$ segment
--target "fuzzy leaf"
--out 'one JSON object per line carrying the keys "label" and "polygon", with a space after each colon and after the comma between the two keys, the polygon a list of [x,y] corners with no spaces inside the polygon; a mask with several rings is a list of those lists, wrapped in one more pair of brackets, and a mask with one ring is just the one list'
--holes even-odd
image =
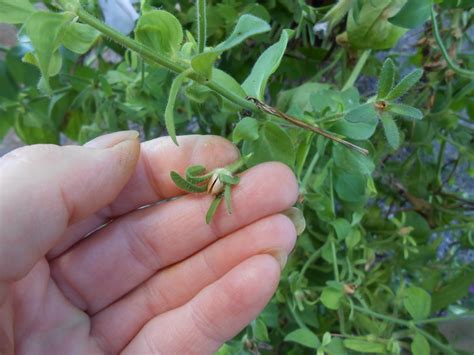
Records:
{"label": "fuzzy leaf", "polygon": [[226,184],[224,190],[224,196],[226,207],[227,212],[228,214],[232,214],[231,195],[231,185]]}
{"label": "fuzzy leaf", "polygon": [[410,89],[420,80],[423,74],[423,69],[416,69],[407,75],[386,95],[385,100],[394,100],[400,97],[406,93]]}
{"label": "fuzzy leaf", "polygon": [[238,184],[240,180],[238,176],[234,176],[223,173],[221,174],[219,174],[219,180],[223,182],[225,184],[234,185]]}
{"label": "fuzzy leaf", "polygon": [[384,113],[385,114],[381,115],[381,120],[385,135],[389,144],[394,150],[398,149],[400,142],[400,136],[398,128],[393,118],[390,114]]}
{"label": "fuzzy leaf", "polygon": [[379,81],[377,96],[378,99],[383,99],[390,91],[393,87],[395,79],[395,66],[393,62],[390,58],[387,58],[384,63],[381,72],[380,76]]}
{"label": "fuzzy leaf", "polygon": [[199,193],[206,192],[206,186],[198,186],[186,180],[182,177],[176,172],[175,171],[171,171],[170,175],[173,182],[181,189],[187,192],[194,193]]}
{"label": "fuzzy leaf", "polygon": [[212,202],[207,212],[206,217],[206,224],[210,224],[212,220],[212,219],[216,212],[218,207],[222,200],[222,195],[219,195],[215,197],[215,198]]}
{"label": "fuzzy leaf", "polygon": [[414,119],[421,120],[423,117],[423,113],[418,109],[411,106],[405,104],[393,103],[389,103],[386,109],[388,111],[395,114],[405,117],[413,118]]}
{"label": "fuzzy leaf", "polygon": [[207,169],[203,166],[199,165],[195,165],[187,168],[185,173],[186,177],[187,180],[193,183],[200,183],[205,181],[209,179],[210,175],[209,174],[205,174],[206,170]]}

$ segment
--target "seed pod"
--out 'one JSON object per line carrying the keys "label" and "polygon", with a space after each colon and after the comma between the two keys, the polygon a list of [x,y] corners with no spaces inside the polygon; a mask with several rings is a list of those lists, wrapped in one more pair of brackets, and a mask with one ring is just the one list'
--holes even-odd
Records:
{"label": "seed pod", "polygon": [[209,181],[207,188],[207,193],[213,195],[217,195],[223,191],[225,186],[224,186],[223,182],[219,179],[219,173],[215,172]]}

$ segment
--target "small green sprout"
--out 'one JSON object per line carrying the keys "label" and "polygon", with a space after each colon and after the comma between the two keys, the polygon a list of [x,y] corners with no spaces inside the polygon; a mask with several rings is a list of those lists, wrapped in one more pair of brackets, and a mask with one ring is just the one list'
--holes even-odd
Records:
{"label": "small green sprout", "polygon": [[170,176],[174,183],[181,189],[190,193],[207,193],[215,197],[208,210],[206,216],[206,223],[209,224],[216,212],[223,198],[225,201],[226,209],[228,214],[232,214],[231,191],[231,187],[238,184],[240,180],[238,176],[234,175],[238,170],[242,168],[251,155],[248,155],[223,168],[218,168],[206,173],[206,168],[201,165],[197,165],[189,166],[185,172],[185,178],[174,171],[171,171]]}

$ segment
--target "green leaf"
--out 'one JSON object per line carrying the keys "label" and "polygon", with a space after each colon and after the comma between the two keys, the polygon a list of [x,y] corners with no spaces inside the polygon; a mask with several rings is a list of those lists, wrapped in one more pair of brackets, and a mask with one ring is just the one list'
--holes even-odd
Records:
{"label": "green leaf", "polygon": [[294,342],[309,348],[316,349],[320,346],[320,341],[316,334],[315,334],[306,328],[300,328],[289,333],[285,336],[284,341],[290,342]]}
{"label": "green leaf", "polygon": [[343,342],[344,346],[349,349],[352,350],[363,353],[387,353],[385,346],[385,344],[377,343],[361,339],[345,339]]}
{"label": "green leaf", "polygon": [[61,43],[67,48],[73,52],[80,54],[86,53],[100,36],[100,32],[88,25],[77,23],[68,23],[64,28],[64,29],[61,33]]}
{"label": "green leaf", "polygon": [[389,22],[397,26],[409,29],[412,29],[420,26],[428,20],[430,16],[430,12],[432,4],[432,0],[409,0],[397,14],[389,19]]}
{"label": "green leaf", "polygon": [[348,353],[347,352],[343,345],[343,341],[339,338],[335,337],[333,337],[330,343],[326,346],[325,347],[325,352],[326,352],[330,355],[345,355]]}
{"label": "green leaf", "polygon": [[269,31],[271,28],[268,23],[261,19],[252,15],[244,14],[239,19],[236,26],[230,36],[223,42],[222,42],[214,48],[193,57],[191,61],[191,65],[195,71],[203,75],[207,78],[211,77],[213,64],[221,53],[236,46],[251,36]]}
{"label": "green leaf", "polygon": [[418,109],[408,105],[396,103],[389,103],[386,109],[387,111],[401,116],[408,117],[415,119],[420,120],[423,118],[423,113]]}
{"label": "green leaf", "polygon": [[345,242],[348,248],[351,249],[352,249],[360,242],[361,238],[361,232],[358,230],[352,230],[349,234],[345,240]]}
{"label": "green leaf", "polygon": [[226,184],[224,188],[224,197],[226,208],[228,214],[232,214],[232,210],[231,195],[231,185]]}
{"label": "green leaf", "polygon": [[247,95],[255,97],[262,101],[268,78],[275,72],[279,65],[285,52],[288,41],[289,35],[292,32],[288,30],[284,30],[281,34],[279,41],[268,48],[262,53],[254,65],[249,76],[245,80],[242,85],[242,87]]}
{"label": "green leaf", "polygon": [[291,167],[293,166],[296,154],[295,152],[295,148],[289,136],[281,127],[274,123],[270,122],[266,122],[261,128],[259,134],[259,138],[254,141],[245,141],[243,148],[244,154],[254,153],[249,159],[247,164],[250,166],[254,166],[260,163],[268,161],[279,161],[286,164]]}
{"label": "green leaf", "polygon": [[471,267],[471,269],[463,270],[453,277],[441,287],[434,290],[432,298],[432,311],[436,312],[459,300],[468,294],[470,286],[474,283],[474,271]]}
{"label": "green leaf", "polygon": [[229,175],[226,173],[222,173],[218,175],[219,179],[219,180],[223,182],[225,184],[231,185],[235,185],[239,183],[240,179],[238,176]]}
{"label": "green leaf", "polygon": [[404,0],[379,0],[375,1],[365,1],[359,11],[357,22],[354,16],[354,10],[351,8],[347,21],[347,38],[349,42],[353,47],[361,49],[387,49],[395,46],[399,39],[406,31],[406,29],[391,24],[387,19],[398,12],[404,3]]}
{"label": "green leaf", "polygon": [[186,180],[182,177],[176,172],[175,171],[171,171],[170,176],[172,180],[176,185],[178,187],[183,190],[187,192],[194,193],[199,193],[206,192],[206,186],[198,186]]}
{"label": "green leaf", "polygon": [[366,103],[348,111],[344,118],[346,120],[353,123],[368,123],[372,122],[377,116],[373,103]]}
{"label": "green leaf", "polygon": [[182,27],[177,18],[170,13],[162,10],[153,10],[143,14],[139,19],[136,26],[135,33],[136,39],[148,47],[163,54],[170,56],[175,56],[178,52],[183,41],[183,32]]}
{"label": "green leaf", "polygon": [[385,100],[393,100],[398,98],[405,94],[408,90],[412,88],[421,78],[423,74],[423,69],[416,69],[407,75],[386,95]]}
{"label": "green leaf", "polygon": [[193,183],[201,183],[209,179],[210,175],[211,174],[205,174],[206,170],[207,169],[203,166],[199,165],[194,165],[187,168],[185,173],[186,177],[186,180]]}
{"label": "green leaf", "polygon": [[323,290],[320,299],[323,304],[326,308],[334,310],[338,310],[341,304],[341,301],[344,295],[343,294],[342,290],[336,289],[332,287],[328,286],[326,286]]}
{"label": "green leaf", "polygon": [[42,74],[46,88],[49,88],[49,77],[57,74],[61,61],[61,57],[58,51],[60,44],[60,37],[65,26],[71,19],[73,15],[69,13],[58,13],[44,12],[40,11],[32,14],[28,19],[24,26],[25,31],[30,39],[35,51],[34,56],[37,64]]}
{"label": "green leaf", "polygon": [[349,234],[351,230],[351,226],[349,222],[345,219],[339,218],[330,223],[330,224],[334,229],[339,240],[341,240],[345,239],[348,234]]}
{"label": "green leaf", "polygon": [[424,289],[417,287],[410,287],[404,290],[403,299],[403,304],[405,308],[414,320],[421,320],[426,319],[430,315],[431,309],[431,297]]}
{"label": "green leaf", "polygon": [[242,140],[246,140],[253,141],[259,138],[259,134],[258,129],[259,127],[258,122],[256,119],[249,117],[245,117],[240,121],[238,122],[233,131],[232,139],[233,143],[238,144]]}
{"label": "green leaf", "polygon": [[349,149],[341,145],[335,145],[333,149],[333,155],[335,164],[343,170],[354,174],[358,174],[369,175],[375,170],[375,166],[371,159],[359,153]]}
{"label": "green leaf", "polygon": [[252,322],[253,328],[253,332],[256,339],[263,341],[270,341],[270,339],[268,333],[266,324],[260,319],[256,319],[255,322]]}
{"label": "green leaf", "polygon": [[165,118],[165,125],[169,135],[175,144],[178,145],[174,120],[174,108],[178,92],[184,80],[189,72],[185,71],[176,76],[172,83],[169,94],[164,116]]}
{"label": "green leaf", "polygon": [[413,355],[429,355],[430,353],[430,346],[428,342],[424,336],[417,332],[411,344],[411,350]]}
{"label": "green leaf", "polygon": [[33,5],[27,0],[0,0],[0,23],[17,24],[24,23],[28,18],[31,15],[35,12]]}
{"label": "green leaf", "polygon": [[215,197],[215,198],[212,202],[207,212],[206,217],[206,224],[210,224],[212,220],[212,219],[216,212],[218,207],[222,200],[222,195],[219,195]]}
{"label": "green leaf", "polygon": [[388,94],[393,87],[395,79],[395,66],[393,62],[390,58],[387,58],[383,64],[379,80],[378,86],[377,99],[383,99]]}
{"label": "green leaf", "polygon": [[398,128],[391,114],[383,113],[380,118],[382,123],[385,135],[389,144],[394,150],[398,149],[398,148],[400,144],[400,136]]}
{"label": "green leaf", "polygon": [[340,199],[349,202],[357,203],[365,200],[365,194],[367,182],[367,178],[365,176],[358,174],[340,173],[335,176],[335,189]]}

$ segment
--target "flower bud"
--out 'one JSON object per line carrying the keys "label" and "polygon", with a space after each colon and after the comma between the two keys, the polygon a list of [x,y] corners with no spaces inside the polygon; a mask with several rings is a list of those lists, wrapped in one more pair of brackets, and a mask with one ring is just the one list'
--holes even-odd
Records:
{"label": "flower bud", "polygon": [[215,172],[210,179],[208,185],[207,189],[207,193],[213,195],[217,195],[223,191],[225,186],[219,178],[219,173]]}

